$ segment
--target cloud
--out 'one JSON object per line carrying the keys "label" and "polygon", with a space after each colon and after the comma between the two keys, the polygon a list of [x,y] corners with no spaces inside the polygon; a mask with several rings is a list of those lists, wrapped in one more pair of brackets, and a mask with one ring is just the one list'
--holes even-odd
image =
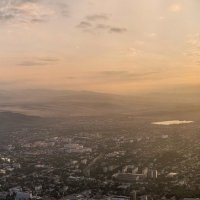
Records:
{"label": "cloud", "polygon": [[132,47],[128,49],[128,53],[125,54],[130,57],[134,57],[140,55],[141,53],[141,51],[135,48]]}
{"label": "cloud", "polygon": [[34,18],[30,20],[31,22],[36,23],[42,23],[48,21],[44,19]]}
{"label": "cloud", "polygon": [[110,27],[109,31],[115,33],[123,33],[127,31],[127,29],[126,28],[114,27]]}
{"label": "cloud", "polygon": [[46,62],[42,62],[30,61],[24,61],[18,64],[20,66],[24,66],[29,67],[36,66],[47,65],[47,63]]}
{"label": "cloud", "polygon": [[32,60],[26,60],[21,62],[16,65],[21,66],[29,67],[36,66],[52,65],[54,63],[59,61],[60,60],[56,58],[44,57],[42,58],[36,58]]}
{"label": "cloud", "polygon": [[122,82],[139,80],[148,79],[154,79],[155,76],[153,76],[159,72],[152,72],[136,73],[132,73],[134,72],[119,70],[121,71],[114,71],[110,70],[112,71],[103,71],[99,72],[96,78],[97,78],[97,80],[107,81],[111,81]]}
{"label": "cloud", "polygon": [[89,22],[85,21],[81,21],[77,26],[79,28],[83,29],[87,29],[92,27],[92,24]]}
{"label": "cloud", "polygon": [[103,24],[97,24],[96,27],[96,29],[108,30],[110,27],[109,25]]}
{"label": "cloud", "polygon": [[14,18],[14,15],[7,13],[3,13],[5,12],[0,11],[0,21],[5,21],[10,20]]}
{"label": "cloud", "polygon": [[181,4],[173,4],[169,7],[169,11],[172,12],[179,12],[183,9]]}
{"label": "cloud", "polygon": [[45,58],[38,58],[39,61],[48,62],[56,62],[60,60],[56,58],[47,57],[43,57]]}
{"label": "cloud", "polygon": [[17,86],[15,85],[19,82],[17,81],[13,81],[15,80],[10,81],[12,80],[8,81],[10,80],[4,81],[1,80],[0,82],[1,88],[3,85],[3,87],[12,85]]}
{"label": "cloud", "polygon": [[95,15],[90,15],[86,16],[86,19],[90,21],[104,20],[108,20],[110,18],[105,14],[93,14]]}
{"label": "cloud", "polygon": [[57,5],[56,3],[58,11],[62,16],[67,17],[69,16],[69,12],[68,5],[64,3],[58,3],[57,1]]}
{"label": "cloud", "polygon": [[188,44],[196,46],[200,46],[200,34],[199,33],[195,33],[195,34],[190,35],[188,40],[187,41]]}
{"label": "cloud", "polygon": [[[123,33],[127,31],[127,29],[123,27],[120,27],[112,25],[109,24],[109,19],[108,15],[104,14],[95,14],[93,15],[89,15],[85,17],[83,21],[82,21],[76,26],[84,31],[86,31],[92,33],[98,33],[104,31],[106,31],[108,33]],[[101,23],[101,21],[107,21],[107,23]]]}
{"label": "cloud", "polygon": [[103,31],[107,31],[109,33],[120,33],[118,34],[126,32],[128,30],[125,28],[119,27],[115,27],[105,24],[93,24],[89,22],[85,21],[80,22],[77,26],[79,28],[83,30],[84,31],[88,31],[93,33],[96,32]]}
{"label": "cloud", "polygon": [[26,21],[43,21],[43,20],[46,16],[50,14],[50,13],[49,9],[48,11],[36,1],[30,0],[31,1],[26,0],[22,0],[16,1],[12,0],[8,0],[6,4],[5,0],[0,3],[0,19],[4,21],[15,19],[25,22]]}
{"label": "cloud", "polygon": [[67,12],[67,5],[63,3],[62,7],[59,3],[56,4],[51,1],[43,0],[1,0],[0,3],[0,22],[9,22],[14,20],[18,22],[29,23],[29,22],[38,23],[46,22],[47,21],[52,17],[60,14],[64,16]]}
{"label": "cloud", "polygon": [[188,46],[187,50],[184,54],[190,58],[193,60],[191,61],[197,62],[195,63],[199,64],[200,56],[200,34],[198,33],[193,34],[188,36],[188,40],[186,42]]}
{"label": "cloud", "polygon": [[113,27],[109,25],[105,24],[93,24],[89,22],[85,21],[81,21],[79,25],[76,26],[84,31],[87,31],[93,33],[101,31],[107,31],[109,33],[120,33],[118,34],[126,32],[127,30],[126,28],[118,27]]}

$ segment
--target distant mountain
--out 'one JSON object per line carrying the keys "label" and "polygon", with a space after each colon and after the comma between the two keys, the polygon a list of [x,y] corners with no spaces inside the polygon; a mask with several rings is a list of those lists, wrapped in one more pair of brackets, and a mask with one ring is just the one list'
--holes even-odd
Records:
{"label": "distant mountain", "polygon": [[67,91],[45,90],[19,90],[14,92],[6,91],[0,91],[0,110],[5,111],[11,111],[23,113],[32,115],[53,116],[59,116],[82,115],[99,115],[112,112],[122,112],[126,108],[127,104],[124,97],[118,95],[114,95],[99,93],[83,91],[78,92],[74,91]]}
{"label": "distant mountain", "polygon": [[40,117],[32,116],[28,116],[23,114],[10,112],[0,112],[0,129],[1,131],[4,127],[6,128],[11,127],[15,127],[23,125],[21,124],[25,125],[33,122],[39,121]]}
{"label": "distant mountain", "polygon": [[65,116],[85,116],[117,114],[124,114],[147,115],[166,113],[200,113],[200,91],[198,87],[197,88],[187,89],[180,88],[165,90],[158,92],[140,95],[132,95],[128,96],[109,94],[85,91],[73,91],[51,90],[26,90],[4,91],[0,91],[0,111],[9,111],[31,115],[40,116],[67,117]]}

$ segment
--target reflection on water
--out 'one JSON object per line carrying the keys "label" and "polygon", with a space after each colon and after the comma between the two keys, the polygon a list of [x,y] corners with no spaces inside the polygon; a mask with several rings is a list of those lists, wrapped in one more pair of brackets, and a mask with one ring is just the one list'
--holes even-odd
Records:
{"label": "reflection on water", "polygon": [[183,120],[185,121],[176,120],[172,120],[170,121],[166,121],[158,122],[154,122],[151,124],[160,125],[172,125],[187,124],[195,122],[193,121],[189,121]]}

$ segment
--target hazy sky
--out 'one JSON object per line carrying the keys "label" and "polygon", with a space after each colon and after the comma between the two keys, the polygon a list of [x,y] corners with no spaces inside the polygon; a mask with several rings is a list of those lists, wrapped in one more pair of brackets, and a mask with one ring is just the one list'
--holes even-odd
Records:
{"label": "hazy sky", "polygon": [[87,90],[118,93],[133,93],[139,91],[150,91],[170,87],[199,84],[200,80],[200,0],[195,0],[0,0],[0,88],[48,88],[78,90]]}

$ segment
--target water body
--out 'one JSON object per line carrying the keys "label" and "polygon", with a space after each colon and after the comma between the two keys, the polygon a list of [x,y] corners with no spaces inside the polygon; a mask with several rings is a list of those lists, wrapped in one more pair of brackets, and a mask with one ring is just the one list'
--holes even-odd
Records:
{"label": "water body", "polygon": [[189,121],[183,120],[185,121],[176,120],[172,120],[170,121],[164,121],[158,122],[154,122],[151,124],[158,125],[167,125],[165,126],[170,125],[174,125],[187,124],[194,123],[194,121]]}

